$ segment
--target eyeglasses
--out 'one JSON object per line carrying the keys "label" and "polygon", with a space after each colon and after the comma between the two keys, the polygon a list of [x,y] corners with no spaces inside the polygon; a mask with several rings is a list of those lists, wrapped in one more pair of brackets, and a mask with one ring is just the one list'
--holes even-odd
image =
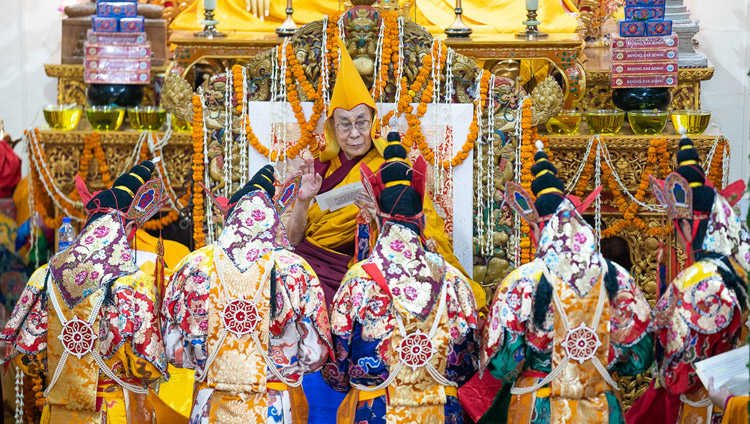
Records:
{"label": "eyeglasses", "polygon": [[354,126],[358,131],[363,132],[369,129],[372,121],[366,120],[358,120],[353,124],[349,122],[346,122],[335,124],[336,128],[343,134],[347,134],[351,131]]}

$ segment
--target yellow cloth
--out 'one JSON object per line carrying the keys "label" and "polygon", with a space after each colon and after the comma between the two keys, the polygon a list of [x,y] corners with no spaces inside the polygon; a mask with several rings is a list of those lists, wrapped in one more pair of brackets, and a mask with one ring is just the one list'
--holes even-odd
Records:
{"label": "yellow cloth", "polygon": [[[188,422],[192,404],[194,380],[194,370],[177,368],[169,364],[168,369],[170,380],[160,385],[158,394],[153,392],[149,393],[147,400],[154,410],[157,418],[157,424],[166,423],[172,423],[179,424],[184,422]],[[173,274],[173,269],[186,256],[190,253],[189,249],[180,243],[169,240],[164,240],[165,279]],[[158,239],[139,229],[136,233],[136,245],[139,250],[155,253]],[[155,269],[155,263],[148,261],[139,267],[146,275],[154,275]]]}
{"label": "yellow cloth", "polygon": [[280,382],[275,382],[271,381],[266,383],[266,388],[270,390],[283,391],[285,391],[289,389],[288,385],[284,383]]}
{"label": "yellow cloth", "polygon": [[186,424],[188,420],[192,406],[193,390],[195,379],[195,371],[190,369],[177,368],[169,364],[168,369],[170,376],[170,381],[160,384],[158,396],[154,392],[150,393],[148,399],[154,408],[157,418],[157,424],[166,423],[177,423],[182,421],[175,421],[178,417],[183,417]]}
{"label": "yellow cloth", "polygon": [[[314,203],[308,210],[307,217],[307,226],[305,230],[305,237],[314,244],[325,249],[332,250],[354,239],[356,231],[356,218],[359,208],[355,205],[349,205],[335,211],[321,211],[318,204]],[[466,275],[467,274],[453,253],[452,241],[446,236],[443,219],[436,212],[428,195],[423,208],[425,216],[425,237],[434,239],[437,243],[439,252],[445,259],[449,263]],[[383,157],[376,149],[372,149],[361,161],[373,170],[377,170],[384,161]],[[475,282],[470,280],[477,303],[478,309],[482,309],[486,304],[486,295],[484,289]],[[359,165],[356,165],[336,188],[349,184],[361,181]],[[331,160],[331,164],[324,178],[335,171],[342,164],[337,156]]]}
{"label": "yellow cloth", "polygon": [[11,252],[15,252],[15,242],[17,230],[17,225],[16,221],[8,216],[1,212],[0,213],[0,244]]}
{"label": "yellow cloth", "polygon": [[[190,250],[179,242],[163,239],[164,251],[164,261],[166,267],[172,269],[186,256],[190,253]],[[134,247],[140,250],[155,253],[157,253],[156,249],[158,238],[152,236],[142,229],[136,230],[135,243]]]}
{"label": "yellow cloth", "polygon": [[[518,0],[464,0],[462,4],[464,22],[473,29],[474,34],[516,33],[526,29],[522,23],[526,18],[525,2]],[[286,1],[271,0],[270,15],[262,21],[246,10],[245,0],[218,0],[215,16],[219,23],[218,28],[222,31],[246,31],[269,32],[273,31],[284,22]],[[433,34],[442,34],[445,28],[451,25],[455,18],[455,2],[444,0],[416,0],[417,13],[416,23],[425,27]],[[559,0],[539,1],[538,17],[542,22],[540,30],[550,33],[571,33],[575,31],[577,24],[576,18],[568,14]],[[293,18],[299,25],[321,19],[325,15],[339,11],[340,0],[295,0],[293,4],[294,10]],[[170,28],[174,30],[184,30],[195,31],[204,28],[200,21],[205,18],[202,0],[193,0],[186,10],[176,17]],[[577,1],[564,0],[568,9],[575,9]],[[414,19],[414,0],[409,18]]]}
{"label": "yellow cloth", "polygon": [[722,424],[749,423],[748,406],[748,401],[750,398],[747,396],[734,396],[728,401],[727,408],[723,415]]}
{"label": "yellow cloth", "polygon": [[373,113],[371,129],[371,138],[377,150],[382,154],[386,143],[381,139],[375,139],[376,127],[374,123],[377,118],[377,109],[369,91],[365,85],[341,39],[337,36],[337,40],[341,53],[341,57],[327,115],[324,129],[326,142],[326,147],[320,154],[321,162],[327,162],[337,156],[340,150],[332,117],[335,110],[340,108],[346,110],[350,110],[362,104],[369,106]]}
{"label": "yellow cloth", "polygon": [[29,206],[28,199],[29,195],[28,182],[28,175],[20,180],[19,184],[16,187],[13,194],[13,200],[16,206],[17,211],[16,214],[16,224],[19,226],[29,219]]}

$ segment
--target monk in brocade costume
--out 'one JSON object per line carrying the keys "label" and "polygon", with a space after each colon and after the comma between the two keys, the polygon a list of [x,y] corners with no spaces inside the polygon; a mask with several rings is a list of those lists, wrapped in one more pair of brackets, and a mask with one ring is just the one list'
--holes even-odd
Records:
{"label": "monk in brocade costume", "polygon": [[315,274],[303,259],[292,253],[279,215],[294,198],[299,187],[299,176],[282,186],[281,197],[274,203],[273,167],[266,165],[230,200],[224,228],[215,243],[192,252],[178,266],[168,285],[163,306],[165,343],[169,362],[178,367],[195,369],[197,377],[190,423],[213,424],[246,423],[274,423],[295,424],[307,422],[307,402],[300,386],[304,374],[320,370],[331,350],[328,318],[323,293]]}
{"label": "monk in brocade costume", "polygon": [[8,343],[5,360],[12,360],[24,373],[44,376],[46,383],[44,394],[46,401],[42,415],[42,423],[144,424],[152,422],[151,412],[143,404],[149,391],[147,384],[167,376],[167,363],[158,319],[157,292],[153,275],[145,273],[139,269],[127,243],[137,227],[158,211],[163,201],[163,186],[160,180],[149,181],[155,165],[146,160],[115,180],[113,188],[101,192],[92,197],[79,183],[79,190],[89,216],[80,234],[65,251],[59,253],[32,275],[0,338]]}
{"label": "monk in brocade costume", "polygon": [[[478,365],[477,306],[469,281],[460,271],[448,263],[438,254],[430,252],[423,247],[423,205],[426,164],[420,157],[412,169],[405,160],[406,152],[399,142],[393,142],[385,149],[386,163],[380,166],[379,174],[374,174],[363,164],[363,181],[378,205],[378,218],[382,224],[380,235],[370,257],[354,265],[347,274],[335,298],[331,314],[335,354],[323,370],[324,379],[334,388],[348,393],[338,412],[337,424],[365,423],[422,424],[464,423],[464,414],[457,398],[457,388],[474,376]],[[392,133],[388,140],[398,140],[398,133]]]}
{"label": "monk in brocade costume", "polygon": [[[326,146],[315,161],[308,161],[304,168],[303,185],[288,222],[289,239],[298,254],[309,261],[321,281],[329,305],[349,267],[355,262],[355,234],[357,230],[356,218],[360,208],[354,203],[333,211],[321,210],[319,204],[312,202],[316,195],[328,192],[360,181],[360,163],[376,170],[384,161],[382,154],[386,142],[376,137],[375,124],[377,110],[373,100],[342,41],[338,39],[341,57],[325,125]],[[437,213],[427,195],[424,207],[425,221],[424,236],[435,242],[438,252],[452,265],[466,274],[453,253],[452,240],[446,237],[443,220]],[[480,308],[485,306],[485,294],[483,288],[471,281]]]}
{"label": "monk in brocade costume", "polygon": [[505,195],[508,202],[530,225],[534,242],[538,239],[536,260],[518,268],[506,277],[497,289],[483,332],[481,363],[504,384],[489,411],[481,422],[516,423],[624,423],[623,409],[617,396],[617,376],[631,376],[648,370],[653,361],[652,340],[648,333],[652,320],[651,310],[644,296],[627,271],[598,254],[594,233],[579,214],[598,193],[599,188],[583,203],[563,196],[564,184],[556,177],[557,171],[537,142],[539,149],[531,170],[535,177],[531,187],[537,198],[535,202],[519,184],[507,183]]}
{"label": "monk in brocade costume", "polygon": [[676,276],[669,286],[662,290],[662,294],[655,307],[657,352],[658,366],[650,387],[636,402],[627,414],[627,423],[720,423],[722,418],[721,408],[714,408],[694,368],[695,363],[746,344],[746,315],[748,309],[747,274],[750,269],[750,236],[731,207],[744,193],[744,183],[740,181],[727,187],[721,194],[710,186],[700,165],[701,161],[690,139],[684,137],[680,142],[680,149],[677,155],[678,168],[663,181],[651,180],[652,192],[674,223],[675,237],[692,264]]}

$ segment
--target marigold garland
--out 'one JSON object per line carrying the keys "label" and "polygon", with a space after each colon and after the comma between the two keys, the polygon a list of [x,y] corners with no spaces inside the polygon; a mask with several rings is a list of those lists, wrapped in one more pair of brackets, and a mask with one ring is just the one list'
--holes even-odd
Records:
{"label": "marigold garland", "polygon": [[[338,20],[341,14],[331,14],[326,29],[326,43],[327,57],[323,58],[330,71],[328,77],[321,71],[317,90],[307,78],[303,69],[296,57],[291,43],[282,48],[277,48],[277,61],[281,62],[285,54],[287,62],[287,67],[284,79],[287,89],[287,97],[300,128],[301,136],[298,142],[281,152],[271,151],[259,142],[247,120],[246,125],[249,144],[257,151],[273,161],[285,157],[294,158],[306,147],[315,155],[319,147],[314,136],[314,132],[326,105],[322,94],[327,84],[324,78],[331,78],[338,67]],[[432,56],[441,57],[441,69],[444,69],[447,48],[441,41],[433,45],[432,54],[423,56],[420,71],[411,86],[407,88],[406,77],[400,81],[402,94],[397,106],[398,115],[404,114],[409,127],[402,143],[408,150],[413,146],[419,148],[423,156],[430,164],[434,164],[435,156],[433,149],[429,147],[422,133],[420,120],[426,112],[428,103],[432,101],[435,81],[427,78],[433,69]],[[391,70],[399,63],[398,38],[399,40],[398,17],[397,12],[385,12],[381,15],[384,23],[384,30],[380,58],[379,79],[370,90],[373,99],[378,99],[383,95]],[[479,133],[476,108],[468,137],[462,148],[451,160],[445,159],[441,165],[444,169],[461,165],[473,148]],[[242,106],[241,66],[235,65],[232,69],[237,110],[241,111]],[[481,102],[486,102],[490,72],[482,71],[480,90]],[[306,100],[313,103],[313,112],[308,120],[304,117],[299,90],[305,93]],[[390,112],[375,124],[377,133],[382,122],[387,122],[394,113]],[[415,115],[411,103],[419,93],[420,101]]]}
{"label": "marigold garland", "polygon": [[[407,80],[404,76],[400,82],[401,88],[401,97],[398,101],[396,111],[390,111],[383,117],[382,122],[389,122],[396,112],[399,116],[403,114],[407,120],[408,128],[402,143],[408,152],[415,144],[428,164],[434,164],[435,158],[434,150],[428,145],[424,136],[421,131],[421,119],[426,112],[428,103],[432,101],[435,80],[427,80],[427,76],[432,72],[432,56],[440,57],[442,61],[440,69],[444,68],[447,55],[447,48],[440,42],[434,44],[431,55],[425,55],[420,71],[411,86],[407,88]],[[479,130],[477,119],[479,108],[475,107],[472,121],[466,141],[459,152],[451,160],[445,159],[440,165],[445,169],[458,166],[467,158],[478,138]],[[486,104],[489,86],[490,73],[482,70],[482,76],[480,80],[480,104]],[[420,97],[420,101],[417,107],[417,113],[413,115],[413,99],[426,81],[427,83]]]}
{"label": "marigold garland", "polygon": [[194,94],[192,99],[193,107],[193,129],[192,133],[193,145],[193,162],[192,166],[193,176],[193,184],[192,189],[188,192],[193,194],[193,237],[195,244],[195,249],[205,246],[205,236],[203,228],[204,212],[204,198],[200,184],[203,180],[204,164],[203,145],[204,141],[203,118],[203,107],[200,96]]}
{"label": "marigold garland", "polygon": [[242,71],[242,66],[238,64],[234,64],[232,67],[234,94],[235,92],[236,109],[238,113],[242,114],[243,110],[244,92],[243,80]]}
{"label": "marigold garland", "polygon": [[373,99],[377,101],[383,93],[388,79],[388,74],[393,52],[398,49],[398,14],[392,11],[388,11],[381,14],[384,24],[381,52],[380,58],[381,64],[379,71],[379,81],[375,81],[374,87],[370,91]]}
{"label": "marigold garland", "polygon": [[[532,123],[532,112],[531,110],[532,102],[530,98],[525,98],[522,104],[521,123],[522,130],[520,144],[521,173],[520,184],[535,200],[531,187],[531,183],[535,177],[532,175],[531,168],[534,164],[535,144],[535,132]],[[533,258],[535,254],[535,248],[532,243],[530,236],[531,230],[529,225],[525,220],[521,220],[521,239],[519,243],[520,251],[520,260],[521,264],[529,263]]]}
{"label": "marigold garland", "polygon": [[[102,181],[105,187],[110,188],[112,184],[111,176],[101,144],[100,140],[100,136],[98,132],[93,132],[84,138],[84,147],[79,160],[79,166],[78,175],[85,181],[88,176],[88,172],[91,160],[95,158],[97,162]],[[74,200],[80,200],[80,196],[76,187],[71,192],[69,197]]]}
{"label": "marigold garland", "polygon": [[727,140],[723,137],[718,140],[716,149],[709,166],[708,174],[708,178],[715,187],[720,190],[723,188],[724,160],[725,153],[729,155],[729,146]]}

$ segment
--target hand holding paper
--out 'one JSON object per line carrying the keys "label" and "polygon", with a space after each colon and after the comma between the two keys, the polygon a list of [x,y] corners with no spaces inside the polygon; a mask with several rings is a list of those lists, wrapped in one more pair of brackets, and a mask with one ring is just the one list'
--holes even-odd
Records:
{"label": "hand holding paper", "polygon": [[729,389],[734,396],[742,396],[747,395],[750,390],[750,373],[747,367],[748,361],[750,358],[750,346],[744,346],[737,349],[732,350],[695,363],[695,369],[701,381],[705,387],[711,390],[710,384],[714,384],[716,387]]}

